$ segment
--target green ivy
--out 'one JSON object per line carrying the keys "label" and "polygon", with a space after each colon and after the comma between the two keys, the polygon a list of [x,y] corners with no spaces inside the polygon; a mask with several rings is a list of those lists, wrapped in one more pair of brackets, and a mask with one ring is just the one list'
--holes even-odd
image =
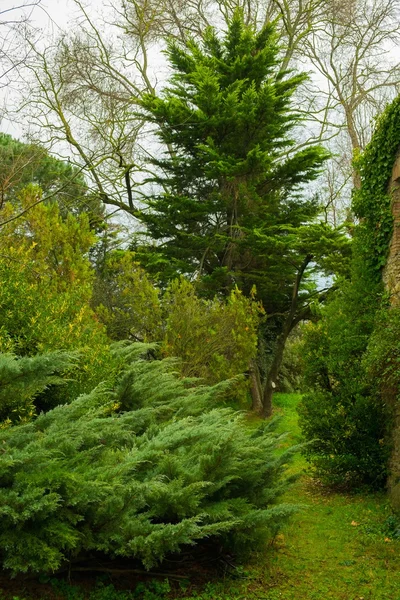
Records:
{"label": "green ivy", "polygon": [[400,318],[396,311],[388,311],[382,281],[382,270],[387,261],[393,225],[389,184],[400,143],[400,97],[388,106],[377,122],[372,139],[363,153],[355,159],[354,166],[360,175],[361,187],[353,192],[353,210],[359,221],[354,231],[350,281],[341,282],[339,291],[322,311],[320,323],[309,325],[305,333],[306,342],[303,351],[305,363],[305,382],[311,389],[305,394],[299,409],[304,436],[309,442],[305,449],[308,459],[312,462],[318,476],[326,483],[353,486],[367,485],[374,488],[384,486],[387,478],[387,465],[390,452],[390,434],[391,422],[386,390],[390,384],[393,398],[399,393],[398,342],[400,331]]}
{"label": "green ivy", "polygon": [[353,198],[353,209],[357,217],[362,220],[358,228],[358,238],[361,242],[360,247],[366,264],[375,272],[380,272],[386,263],[391,236],[393,229],[393,219],[391,211],[391,197],[389,193],[388,186],[391,177],[393,166],[400,144],[400,96],[390,104],[379,118],[371,141],[363,153],[355,159],[354,166],[360,174],[362,184],[360,189],[354,191]]}

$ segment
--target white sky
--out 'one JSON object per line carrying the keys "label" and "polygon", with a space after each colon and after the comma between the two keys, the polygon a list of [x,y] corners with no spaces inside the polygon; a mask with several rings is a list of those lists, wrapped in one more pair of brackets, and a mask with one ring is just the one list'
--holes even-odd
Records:
{"label": "white sky", "polygon": [[[16,21],[28,18],[31,25],[41,32],[40,37],[44,45],[56,37],[63,31],[70,32],[77,20],[83,16],[73,0],[42,0],[37,7],[29,7],[29,3],[33,3],[37,0],[0,0],[0,42],[8,32],[6,27],[1,24],[9,20]],[[10,134],[18,138],[24,138],[23,129],[20,124],[5,117],[1,118],[1,104],[11,107],[13,95],[13,86],[0,87],[0,131]],[[99,15],[105,16],[110,13],[114,0],[82,0],[83,4],[93,18]],[[160,50],[150,51],[151,62],[156,66],[158,80],[162,80],[165,67],[165,58],[160,55]],[[27,5],[25,9],[17,7]],[[1,45],[0,47],[0,58],[1,56]]]}
{"label": "white sky", "polygon": [[[70,0],[42,0],[39,6],[32,7],[20,8],[20,5],[29,4],[32,0],[0,0],[0,26],[4,23],[21,21],[25,18],[29,18],[30,22],[37,28],[43,31],[43,37],[56,35],[58,29],[67,27],[69,21],[73,16],[75,11]],[[3,118],[0,122],[0,130],[4,132],[9,133],[15,137],[22,137],[23,133],[20,125],[14,121]],[[7,106],[11,101],[13,94],[12,86],[7,85],[0,90],[0,104],[4,103]],[[6,25],[0,28],[1,42],[6,36],[10,36]]]}

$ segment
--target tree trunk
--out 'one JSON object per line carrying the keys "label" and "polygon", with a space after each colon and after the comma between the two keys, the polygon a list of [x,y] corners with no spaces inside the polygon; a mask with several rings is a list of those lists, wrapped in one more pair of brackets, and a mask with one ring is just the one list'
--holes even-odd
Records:
{"label": "tree trunk", "polygon": [[271,416],[273,407],[272,401],[273,395],[283,358],[283,355],[288,333],[283,332],[278,339],[277,345],[273,360],[267,376],[264,388],[262,407],[262,415],[265,419]]}
{"label": "tree trunk", "polygon": [[[362,151],[361,145],[354,121],[354,115],[350,107],[345,108],[346,120],[349,135],[351,142],[353,153],[357,151],[360,152]],[[355,189],[360,189],[361,185],[361,175],[357,170],[353,168],[352,177],[353,181],[353,185]]]}
{"label": "tree trunk", "polygon": [[263,408],[262,389],[259,370],[258,366],[254,360],[250,367],[250,386],[252,401],[252,411],[257,414],[262,415]]}
{"label": "tree trunk", "polygon": [[283,324],[282,331],[277,340],[275,351],[272,363],[267,376],[263,393],[263,403],[262,416],[266,418],[272,415],[272,399],[276,381],[281,367],[285,347],[287,339],[294,326],[299,322],[299,315],[296,315],[298,307],[298,296],[303,275],[307,267],[313,258],[312,254],[308,254],[304,259],[298,270],[292,292],[292,297],[290,309]]}

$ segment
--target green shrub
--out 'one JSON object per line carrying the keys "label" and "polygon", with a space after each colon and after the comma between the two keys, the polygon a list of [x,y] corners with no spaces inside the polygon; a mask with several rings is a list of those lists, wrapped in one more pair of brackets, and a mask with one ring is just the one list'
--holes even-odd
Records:
{"label": "green shrub", "polygon": [[247,400],[248,382],[241,375],[247,371],[257,352],[257,330],[263,310],[260,303],[243,295],[237,288],[226,298],[216,296],[212,299],[205,299],[198,296],[195,285],[183,277],[172,281],[162,295],[143,269],[135,262],[133,252],[113,251],[105,261],[102,276],[96,282],[94,299],[98,316],[107,328],[108,335],[115,340],[127,339],[144,342],[161,342],[161,354],[165,357],[176,357],[181,360],[177,366],[182,376],[201,378],[203,382],[212,385],[224,380],[236,377],[236,385],[230,390],[234,400]]}
{"label": "green shrub", "polygon": [[377,122],[373,137],[363,153],[356,157],[355,166],[360,175],[361,187],[353,191],[353,209],[359,221],[354,230],[351,280],[343,284],[337,297],[322,314],[322,322],[308,328],[304,365],[311,392],[304,398],[301,409],[301,423],[306,436],[311,442],[306,452],[322,477],[329,482],[365,483],[377,487],[385,484],[390,446],[390,403],[397,401],[400,376],[398,368],[400,321],[398,310],[388,307],[383,289],[382,272],[387,260],[393,230],[392,197],[389,187],[394,163],[398,155],[400,132],[400,95],[385,110]]}
{"label": "green shrub", "polygon": [[391,400],[393,404],[398,400],[400,389],[400,307],[393,307],[389,310],[385,307],[377,313],[374,330],[369,340],[368,347],[363,359],[363,367],[370,381],[373,381],[377,390],[385,397],[386,401]]}
{"label": "green shrub", "polygon": [[109,337],[116,341],[126,339],[143,342],[159,341],[162,337],[162,321],[160,293],[145,271],[135,260],[134,254],[129,251],[113,250],[106,255],[99,274],[95,281],[92,303],[102,323],[106,326]]}
{"label": "green shrub", "polygon": [[[180,371],[183,376],[201,378],[203,382],[211,385],[227,379],[239,376],[248,371],[252,360],[257,356],[257,333],[261,315],[265,313],[260,304],[253,299],[245,297],[238,289],[233,290],[226,299],[217,297],[207,300],[199,297],[193,284],[182,278],[173,281],[167,289],[163,299],[163,305],[165,313],[165,333],[162,349],[164,356],[175,356],[180,358]],[[235,399],[245,399],[249,383],[243,379],[236,382],[234,393]]]}
{"label": "green shrub", "polygon": [[229,384],[224,383],[216,387],[196,387],[170,373],[172,361],[148,361],[137,357],[149,349],[122,345],[118,359],[125,362],[113,388],[102,385],[68,405],[59,406],[28,424],[8,428],[2,432],[0,458],[0,551],[3,567],[14,572],[52,572],[68,560],[81,559],[87,553],[100,552],[110,557],[138,558],[148,569],[163,560],[165,556],[209,537],[232,549],[267,541],[296,508],[276,502],[289,484],[283,473],[291,451],[279,455],[275,453],[280,437],[273,434],[268,423],[249,431],[243,416],[226,408],[215,408],[217,395]]}
{"label": "green shrub", "polygon": [[[15,219],[0,229],[0,352],[11,353],[21,356],[33,356],[58,350],[81,351],[81,360],[70,373],[70,380],[60,398],[53,387],[43,393],[41,400],[42,407],[46,409],[86,391],[90,391],[97,383],[105,378],[110,364],[109,355],[109,341],[102,326],[90,306],[93,278],[93,272],[88,255],[95,238],[90,228],[88,216],[84,214],[77,216],[70,214],[63,220],[57,205],[38,204],[30,208],[23,219]],[[31,185],[21,197],[22,206],[26,209],[41,195],[41,190]],[[10,203],[2,208],[1,220],[13,219],[19,212]]]}
{"label": "green shrub", "polygon": [[321,321],[309,324],[305,329],[305,343],[303,356],[305,379],[309,392],[305,394],[299,407],[300,425],[309,444],[303,450],[316,469],[316,474],[327,484],[352,486],[367,485],[377,489],[385,484],[387,472],[388,445],[387,438],[388,415],[374,381],[369,375],[364,363],[364,358],[374,324],[377,303],[367,289],[360,291],[353,281],[353,285],[345,282],[334,300],[323,310]]}
{"label": "green shrub", "polygon": [[41,355],[30,358],[26,357],[18,359],[14,356],[9,354],[0,354],[0,428],[11,424],[30,420],[35,412],[34,400],[41,393],[50,386],[65,384],[65,380],[59,375],[71,368],[72,356],[61,352],[54,352],[46,355]]}

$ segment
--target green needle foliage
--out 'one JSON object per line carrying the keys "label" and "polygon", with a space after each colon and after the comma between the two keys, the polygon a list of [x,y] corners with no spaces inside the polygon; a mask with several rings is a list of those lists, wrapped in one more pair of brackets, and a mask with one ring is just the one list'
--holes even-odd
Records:
{"label": "green needle foliage", "polygon": [[0,428],[5,425],[22,422],[30,419],[35,412],[34,399],[49,386],[59,385],[66,382],[60,375],[72,367],[73,355],[60,352],[53,352],[44,355],[40,355],[29,358],[28,357],[18,358],[10,354],[0,354]]}
{"label": "green needle foliage", "polygon": [[[39,186],[45,197],[50,198],[51,203],[57,203],[64,219],[70,213],[76,214],[87,213],[91,225],[94,229],[103,222],[103,211],[98,197],[89,193],[87,184],[81,171],[69,163],[58,159],[52,156],[41,146],[34,144],[27,144],[15,139],[5,133],[0,133],[0,212],[7,202],[12,203],[18,210],[22,208],[19,197],[26,187],[32,184]],[[0,215],[0,224],[3,220],[1,213]]]}
{"label": "green needle foliage", "polygon": [[299,321],[310,317],[310,305],[318,297],[310,275],[316,270],[331,274],[338,268],[346,268],[348,239],[325,224],[316,222],[320,209],[314,196],[304,194],[304,186],[316,179],[327,156],[324,148],[314,145],[296,149],[295,128],[302,118],[292,107],[292,95],[305,78],[305,74],[292,75],[279,69],[279,51],[273,24],[267,24],[258,32],[244,23],[242,14],[238,10],[229,24],[224,38],[213,29],[206,30],[201,43],[190,42],[184,47],[174,42],[169,44],[167,53],[173,72],[169,85],[159,97],[148,95],[142,102],[144,119],[157,126],[158,136],[166,152],[152,164],[160,174],[151,179],[154,191],[146,201],[148,206],[136,215],[146,226],[146,234],[156,243],[135,248],[138,257],[148,270],[164,280],[183,274],[195,277],[202,291],[209,294],[227,294],[237,286],[249,297],[254,286],[268,316],[267,326],[260,332],[260,348],[267,349],[254,366],[253,406],[265,416],[270,415],[272,392],[277,379],[286,341],[291,331]]}
{"label": "green needle foliage", "polygon": [[249,429],[242,415],[225,408],[213,408],[216,396],[227,383],[214,387],[194,387],[190,381],[178,379],[171,372],[172,361],[151,361],[138,358],[138,354],[149,351],[149,347],[121,346],[119,359],[124,364],[113,389],[102,386],[66,405],[57,407],[28,424],[2,430],[0,449],[0,555],[4,568],[17,572],[43,572],[56,570],[67,561],[82,558],[97,551],[112,557],[122,556],[140,559],[148,569],[162,560],[166,555],[210,537],[222,546],[241,547],[267,541],[294,510],[294,506],[277,503],[279,496],[287,489],[288,481],[284,476],[284,467],[291,452],[275,454],[280,437],[272,433],[267,425]]}
{"label": "green needle foliage", "polygon": [[315,200],[301,199],[301,186],[316,178],[327,155],[321,147],[313,146],[294,152],[293,130],[300,118],[291,105],[291,96],[306,77],[304,73],[291,76],[279,70],[277,38],[272,24],[268,24],[258,33],[244,24],[242,14],[237,11],[222,40],[213,28],[206,31],[201,44],[191,43],[183,47],[172,41],[168,47],[167,55],[174,74],[161,97],[147,96],[143,102],[146,120],[158,126],[158,135],[166,151],[163,157],[153,162],[161,174],[153,180],[161,191],[148,198],[148,209],[138,214],[152,239],[161,242],[143,251],[141,258],[148,268],[162,277],[175,277],[177,273],[201,274],[212,291],[238,286],[249,291],[255,283],[268,313],[287,309],[288,287],[293,285],[300,246],[298,229],[317,215],[319,210]]}

